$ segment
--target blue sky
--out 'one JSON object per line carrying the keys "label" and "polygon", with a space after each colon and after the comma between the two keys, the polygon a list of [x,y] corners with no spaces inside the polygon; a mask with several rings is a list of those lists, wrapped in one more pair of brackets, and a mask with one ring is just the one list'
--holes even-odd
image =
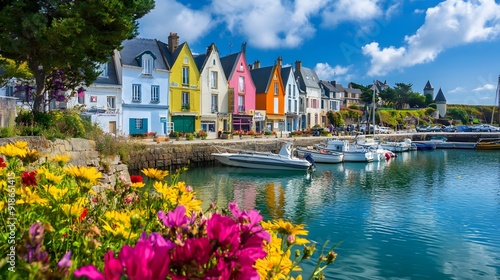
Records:
{"label": "blue sky", "polygon": [[194,53],[204,53],[211,42],[216,44],[222,56],[241,50],[242,43],[247,42],[247,59],[249,64],[259,60],[262,66],[272,65],[280,55],[285,65],[295,65],[295,61],[302,60],[302,65],[315,70],[321,80],[334,80],[345,85],[349,82],[367,85],[376,80],[386,81],[392,87],[397,83],[413,84],[413,91],[422,92],[427,81],[431,81],[436,93],[441,88],[449,104],[494,105],[500,71],[500,3],[490,0],[446,0],[442,1],[426,0],[280,0],[196,0],[192,1],[156,0],[156,8],[140,20],[139,37],[159,39],[166,42],[170,32],[178,33],[181,42],[187,42]]}

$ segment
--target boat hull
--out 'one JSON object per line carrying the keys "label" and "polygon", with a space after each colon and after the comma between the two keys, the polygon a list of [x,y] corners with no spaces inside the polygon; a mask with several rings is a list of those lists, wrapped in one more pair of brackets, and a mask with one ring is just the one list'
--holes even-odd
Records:
{"label": "boat hull", "polygon": [[213,156],[221,163],[228,166],[237,167],[258,169],[277,170],[307,170],[311,168],[312,164],[305,159],[293,158],[283,158],[277,155],[272,154],[266,155],[254,155],[231,153],[212,153],[212,157]]}
{"label": "boat hull", "polygon": [[330,163],[330,164],[343,162],[344,156],[344,154],[342,153],[323,151],[323,152],[316,150],[301,148],[297,148],[297,152],[299,157],[304,157],[306,153],[309,153],[313,159],[315,163]]}

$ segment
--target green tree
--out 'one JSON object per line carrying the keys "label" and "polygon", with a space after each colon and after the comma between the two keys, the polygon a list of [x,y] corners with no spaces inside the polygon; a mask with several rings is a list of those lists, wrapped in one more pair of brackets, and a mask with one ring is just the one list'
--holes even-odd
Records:
{"label": "green tree", "polygon": [[426,106],[426,97],[423,95],[417,92],[411,92],[409,96],[408,95],[408,100],[407,100],[410,107],[411,108],[416,108],[414,107],[422,108]]}
{"label": "green tree", "polygon": [[340,112],[329,111],[327,114],[327,116],[330,122],[331,123],[335,126],[338,127],[344,125],[344,121]]}
{"label": "green tree", "polygon": [[34,96],[34,112],[44,110],[47,99],[45,94],[47,79],[56,71],[62,71],[66,77],[68,88],[73,90],[82,84],[89,85],[98,77],[98,65],[108,60],[114,49],[119,49],[122,41],[137,36],[138,20],[152,9],[155,5],[154,0],[103,0],[81,1],[56,0],[48,1],[22,0],[0,1],[0,55],[5,58],[14,60],[18,64],[26,62],[28,68],[33,75],[36,89]]}
{"label": "green tree", "polygon": [[397,97],[395,89],[391,88],[388,87],[381,91],[379,94],[381,101],[384,107],[394,108],[394,104],[395,105],[397,101]]}

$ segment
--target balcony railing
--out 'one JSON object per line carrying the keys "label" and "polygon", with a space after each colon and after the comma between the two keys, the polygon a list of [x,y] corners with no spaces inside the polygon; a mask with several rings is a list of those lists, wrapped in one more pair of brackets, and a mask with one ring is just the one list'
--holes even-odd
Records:
{"label": "balcony railing", "polygon": [[243,106],[238,106],[238,112],[240,113],[245,112],[245,107]]}
{"label": "balcony railing", "polygon": [[181,109],[183,110],[187,110],[185,111],[190,110],[190,104],[188,103],[184,103],[186,104],[182,104]]}

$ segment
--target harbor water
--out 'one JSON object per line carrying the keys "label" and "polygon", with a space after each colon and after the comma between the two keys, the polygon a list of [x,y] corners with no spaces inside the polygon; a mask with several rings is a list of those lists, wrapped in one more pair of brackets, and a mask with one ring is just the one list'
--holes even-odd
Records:
{"label": "harbor water", "polygon": [[[223,206],[234,200],[244,209],[258,209],[265,219],[284,219],[297,224],[305,224],[309,232],[308,239],[317,242],[318,249],[329,239],[329,245],[341,242],[335,250],[338,254],[337,261],[325,271],[326,279],[500,279],[500,151],[452,150],[402,152],[398,157],[384,162],[319,165],[313,174],[232,168],[223,166],[192,168],[181,175],[180,179],[192,186],[200,199],[204,201],[205,210],[211,201]],[[304,274],[313,269],[313,263],[306,263]]]}

